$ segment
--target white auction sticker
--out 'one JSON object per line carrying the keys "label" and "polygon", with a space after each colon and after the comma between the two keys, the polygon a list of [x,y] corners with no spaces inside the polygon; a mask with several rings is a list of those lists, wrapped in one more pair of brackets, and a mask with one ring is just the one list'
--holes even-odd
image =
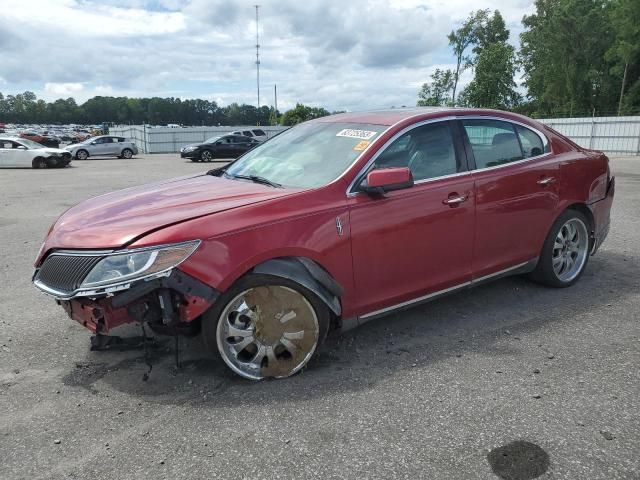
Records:
{"label": "white auction sticker", "polygon": [[363,140],[369,140],[375,136],[377,132],[371,131],[360,130],[352,129],[343,129],[335,135],[339,137],[344,137],[355,138]]}

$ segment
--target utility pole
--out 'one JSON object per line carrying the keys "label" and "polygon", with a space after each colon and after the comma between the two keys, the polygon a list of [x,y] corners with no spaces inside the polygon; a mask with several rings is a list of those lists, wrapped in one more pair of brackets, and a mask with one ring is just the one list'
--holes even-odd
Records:
{"label": "utility pole", "polygon": [[257,102],[258,100],[257,106],[259,110],[260,107],[260,70],[259,47],[260,49],[259,40],[259,5],[254,5],[256,13],[256,56],[257,78]]}
{"label": "utility pole", "polygon": [[276,126],[278,122],[278,116],[277,97],[277,86],[278,85],[274,84],[274,98],[275,108],[274,115],[275,113]]}

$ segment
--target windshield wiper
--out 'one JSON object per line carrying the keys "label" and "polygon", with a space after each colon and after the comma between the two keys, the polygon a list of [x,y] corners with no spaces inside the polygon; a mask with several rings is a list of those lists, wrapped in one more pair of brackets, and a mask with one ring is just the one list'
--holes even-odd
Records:
{"label": "windshield wiper", "polygon": [[233,175],[227,174],[225,171],[225,176],[230,178],[234,178],[253,181],[252,182],[270,186],[276,188],[283,188],[281,184],[272,181],[266,178],[260,176],[254,175],[241,175],[237,174]]}

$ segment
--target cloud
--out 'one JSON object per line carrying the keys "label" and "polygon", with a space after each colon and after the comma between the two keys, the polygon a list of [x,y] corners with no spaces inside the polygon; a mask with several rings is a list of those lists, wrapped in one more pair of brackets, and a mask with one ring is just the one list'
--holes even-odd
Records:
{"label": "cloud", "polygon": [[81,92],[84,88],[83,83],[48,83],[45,82],[44,91],[49,94],[64,97],[72,96]]}
{"label": "cloud", "polygon": [[[223,103],[256,101],[255,41],[255,2],[230,0],[31,0],[29,9],[25,9],[21,0],[3,0],[3,14],[0,18],[0,49],[2,56],[3,93],[14,93],[28,89],[49,100],[62,96],[73,96],[80,102],[93,95],[166,96],[218,99]],[[522,15],[531,11],[532,0],[477,0],[472,6],[465,0],[284,0],[274,1],[262,0],[260,11],[261,77],[261,104],[273,104],[273,85],[278,85],[278,105],[282,110],[299,102],[333,109],[361,109],[415,104],[419,87],[437,67],[449,68],[453,59],[445,35],[454,28],[473,10],[480,8],[500,8],[508,24],[518,26]]]}

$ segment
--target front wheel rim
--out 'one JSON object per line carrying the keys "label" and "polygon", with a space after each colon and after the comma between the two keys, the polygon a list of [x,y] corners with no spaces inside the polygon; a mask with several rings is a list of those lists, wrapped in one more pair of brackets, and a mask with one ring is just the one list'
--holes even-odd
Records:
{"label": "front wheel rim", "polygon": [[123,153],[124,158],[126,159],[130,159],[132,156],[132,152],[129,150],[125,150]]}
{"label": "front wheel rim", "polygon": [[304,367],[315,351],[319,337],[319,323],[315,310],[307,299],[299,292],[287,287],[275,285],[252,287],[235,296],[226,306],[219,317],[216,332],[218,349],[225,363],[236,373],[246,378],[256,380],[269,377],[282,378],[292,375]]}
{"label": "front wheel rim", "polygon": [[212,156],[210,152],[206,151],[205,150],[202,154],[202,159],[207,162],[208,162],[211,160]]}
{"label": "front wheel rim", "polygon": [[559,230],[554,241],[552,257],[552,264],[555,275],[561,282],[569,282],[575,279],[581,272],[586,262],[588,254],[589,238],[587,228],[583,221],[577,218],[574,218],[567,221]]}

